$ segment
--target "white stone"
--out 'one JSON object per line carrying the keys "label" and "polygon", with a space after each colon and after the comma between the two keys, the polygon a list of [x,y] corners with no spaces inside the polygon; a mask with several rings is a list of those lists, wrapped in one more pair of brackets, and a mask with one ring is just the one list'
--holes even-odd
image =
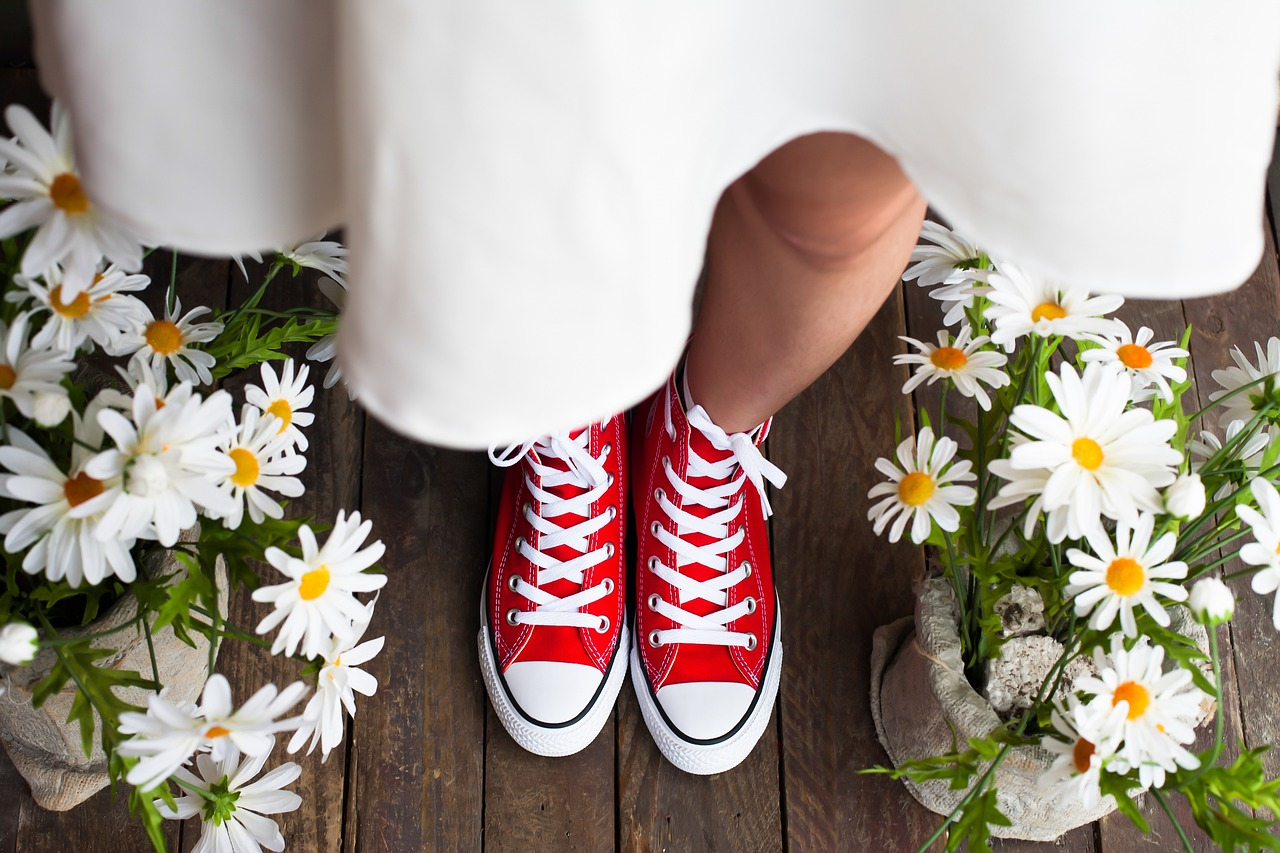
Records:
{"label": "white stone", "polygon": [[[1043,682],[1062,656],[1064,647],[1056,640],[1047,636],[1013,637],[1001,647],[1000,657],[988,661],[986,684],[983,694],[1000,717],[1007,720],[1028,709],[1033,705]],[[1070,693],[1076,679],[1094,672],[1093,664],[1088,657],[1080,657],[1068,664],[1054,697],[1063,698]]]}
{"label": "white stone", "polygon": [[1034,589],[1022,586],[1014,586],[1009,593],[998,600],[994,606],[994,610],[1001,620],[1004,637],[1016,637],[1045,631],[1044,613],[1044,604],[1041,594]]}

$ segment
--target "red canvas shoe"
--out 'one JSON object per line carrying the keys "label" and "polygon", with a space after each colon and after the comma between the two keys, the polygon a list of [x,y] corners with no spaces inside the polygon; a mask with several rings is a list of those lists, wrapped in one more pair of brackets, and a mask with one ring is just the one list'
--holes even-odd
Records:
{"label": "red canvas shoe", "polygon": [[749,434],[727,435],[696,405],[686,414],[673,379],[636,414],[632,463],[638,543],[636,578],[636,629],[631,659],[632,680],[646,724],[665,757],[680,769],[697,774],[718,773],[736,766],[751,752],[767,725],[778,688],[782,653],[765,518],[770,514],[763,481],[782,487],[786,475],[762,457],[758,447],[768,433],[769,421]]}
{"label": "red canvas shoe", "polygon": [[534,753],[550,756],[570,755],[589,745],[609,718],[627,667],[629,635],[625,623],[623,534],[625,529],[626,439],[622,415],[569,434],[558,434],[512,447],[492,461],[510,468],[505,479],[490,567],[482,600],[482,626],[477,643],[487,692],[502,724],[518,744]]}

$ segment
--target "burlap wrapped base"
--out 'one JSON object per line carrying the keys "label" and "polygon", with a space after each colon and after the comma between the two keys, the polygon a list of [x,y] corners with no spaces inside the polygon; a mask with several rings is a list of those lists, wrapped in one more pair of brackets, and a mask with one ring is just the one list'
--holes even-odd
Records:
{"label": "burlap wrapped base", "polygon": [[[877,734],[895,767],[908,760],[945,754],[953,750],[953,739],[963,745],[969,737],[984,737],[1002,723],[990,705],[965,678],[958,631],[958,616],[952,591],[944,579],[935,577],[923,580],[918,591],[916,617],[905,617],[875,631],[871,667],[871,708]],[[1095,821],[1115,809],[1113,798],[1106,797],[1091,811],[1079,803],[1066,807],[1038,789],[1037,781],[1052,762],[1052,755],[1039,747],[1014,748],[995,772],[999,809],[1013,822],[1011,827],[992,827],[994,836],[1036,841],[1051,841],[1074,828]],[[904,779],[905,786],[922,805],[938,814],[947,815],[958,805],[966,792],[951,790],[946,782],[937,780],[917,784]],[[1207,647],[1207,634],[1181,607],[1172,608],[1173,629],[1193,638],[1202,649]]]}
{"label": "burlap wrapped base", "polygon": [[[28,782],[35,802],[48,810],[63,811],[78,805],[108,784],[107,762],[96,733],[91,756],[84,755],[78,724],[66,721],[75,692],[73,684],[51,697],[38,709],[32,706],[32,690],[50,671],[57,659],[53,649],[43,649],[29,667],[0,667],[0,681],[6,689],[0,700],[0,739],[17,769]],[[167,697],[174,701],[194,701],[202,691],[206,678],[208,641],[194,632],[195,649],[185,644],[167,628],[152,634],[160,682],[168,688]],[[151,675],[151,663],[144,633],[128,628],[93,641],[94,647],[114,649],[113,655],[99,662],[101,666]],[[136,616],[137,604],[132,595],[125,595],[91,624],[79,630],[62,632],[65,638],[100,633],[126,624]],[[167,553],[142,568],[149,575],[178,573],[180,580],[186,570]],[[116,693],[128,703],[145,706],[150,691],[131,687]],[[219,561],[219,609],[225,612],[227,597],[226,573]]]}

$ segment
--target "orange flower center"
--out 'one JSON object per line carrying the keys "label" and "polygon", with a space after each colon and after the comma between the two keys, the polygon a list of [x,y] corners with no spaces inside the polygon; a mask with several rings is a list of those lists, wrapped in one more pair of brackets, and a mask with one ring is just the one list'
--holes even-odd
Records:
{"label": "orange flower center", "polygon": [[272,402],[267,409],[267,414],[276,416],[281,422],[280,432],[282,432],[290,426],[292,418],[292,412],[290,404],[285,399],[279,399]]}
{"label": "orange flower center", "polygon": [[81,290],[69,303],[62,301],[62,285],[57,285],[50,293],[50,300],[53,310],[60,315],[69,319],[80,319],[87,315],[90,309],[90,299],[87,292]]}
{"label": "orange flower center", "polygon": [[1134,681],[1126,681],[1118,686],[1114,693],[1112,703],[1113,707],[1123,700],[1128,702],[1127,720],[1133,720],[1138,719],[1144,714],[1150,703],[1150,694],[1144,686]]}
{"label": "orange flower center", "polygon": [[4,364],[0,364],[0,390],[9,390],[14,386],[17,377],[15,371],[11,366]]}
{"label": "orange flower center", "polygon": [[1095,470],[1101,466],[1104,457],[1100,445],[1095,441],[1086,437],[1075,439],[1072,445],[1072,456],[1079,465],[1088,470]]}
{"label": "orange flower center", "polygon": [[251,451],[242,447],[236,447],[229,451],[228,455],[235,462],[236,468],[229,478],[234,485],[243,488],[247,488],[255,484],[260,474],[260,467],[257,459]]}
{"label": "orange flower center", "polygon": [[65,498],[71,507],[77,506],[103,493],[104,489],[102,482],[82,472],[67,479],[64,483],[63,489]]}
{"label": "orange flower center", "polygon": [[1040,304],[1033,309],[1031,316],[1033,322],[1038,322],[1042,320],[1054,320],[1061,319],[1067,316],[1065,309],[1059,304],[1052,302],[1046,302]]}
{"label": "orange flower center", "polygon": [[1124,344],[1117,349],[1117,356],[1124,366],[1131,369],[1142,369],[1149,368],[1154,361],[1148,348],[1135,344]]}
{"label": "orange flower center", "polygon": [[1106,573],[1106,582],[1109,588],[1119,595],[1127,597],[1135,594],[1141,590],[1145,581],[1145,574],[1142,566],[1136,561],[1127,557],[1119,557],[1108,566]]}
{"label": "orange flower center", "polygon": [[313,600],[325,593],[330,581],[330,574],[326,566],[322,565],[318,568],[304,574],[300,580],[299,595],[304,600]]}
{"label": "orange flower center", "polygon": [[49,194],[53,204],[67,215],[78,215],[87,212],[89,208],[89,202],[83,191],[79,178],[74,174],[67,172],[55,177],[50,186]]}
{"label": "orange flower center", "polygon": [[912,472],[903,477],[899,484],[898,495],[902,502],[910,506],[919,506],[927,502],[935,490],[935,485],[931,477],[927,474],[919,472]]}
{"label": "orange flower center", "polygon": [[933,365],[939,369],[953,371],[964,367],[968,360],[962,349],[947,346],[938,348],[929,356]]}
{"label": "orange flower center", "polygon": [[1084,773],[1088,771],[1091,765],[1091,758],[1095,751],[1095,745],[1084,738],[1080,738],[1076,743],[1073,749],[1072,755],[1074,767],[1078,773]]}
{"label": "orange flower center", "polygon": [[205,733],[205,737],[208,739],[214,739],[226,736],[230,734],[229,730],[219,725],[212,725]]}
{"label": "orange flower center", "polygon": [[144,333],[144,337],[150,347],[157,353],[163,355],[170,355],[178,351],[182,345],[182,338],[181,331],[176,324],[168,320],[158,320],[149,323]]}

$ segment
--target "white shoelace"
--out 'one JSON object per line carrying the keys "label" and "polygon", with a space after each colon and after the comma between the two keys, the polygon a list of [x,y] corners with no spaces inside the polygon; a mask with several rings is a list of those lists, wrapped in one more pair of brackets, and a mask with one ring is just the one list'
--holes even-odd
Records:
{"label": "white shoelace", "polygon": [[[656,644],[683,643],[747,647],[754,650],[758,638],[753,633],[729,631],[727,624],[756,610],[757,602],[750,596],[728,607],[728,589],[749,577],[753,569],[746,560],[730,571],[727,555],[745,539],[745,525],[729,536],[729,525],[743,512],[745,496],[732,500],[748,482],[758,491],[766,519],[772,514],[763,483],[767,481],[780,489],[788,479],[782,471],[763,457],[749,433],[728,434],[714,424],[701,406],[693,406],[687,417],[690,427],[700,431],[716,449],[731,453],[720,461],[705,461],[690,448],[688,467],[690,477],[709,477],[721,483],[705,489],[693,486],[678,476],[668,459],[663,466],[669,484],[685,506],[695,505],[714,510],[705,519],[676,506],[662,489],[658,494],[658,504],[677,529],[675,534],[655,521],[651,533],[676,554],[676,566],[670,568],[653,556],[648,569],[678,590],[678,605],[653,594],[647,605],[681,627],[653,632]],[[720,573],[702,582],[682,574],[681,568],[697,563]],[[700,599],[722,608],[703,617],[680,606]],[[681,536],[695,532],[711,537],[713,541],[704,545],[693,545]],[[667,400],[666,425],[669,436],[675,435]]]}
{"label": "white shoelace", "polygon": [[[583,429],[575,440],[565,431],[509,447],[499,455],[490,447],[489,458],[496,466],[510,467],[527,460],[529,469],[524,472],[525,485],[534,502],[524,504],[524,517],[539,534],[537,548],[521,537],[516,544],[520,554],[537,568],[536,585],[512,574],[508,588],[537,605],[533,611],[516,610],[507,614],[511,624],[550,625],[608,630],[609,620],[579,610],[613,592],[615,582],[609,577],[593,586],[560,598],[542,588],[560,579],[582,586],[586,571],[614,555],[613,543],[588,551],[589,537],[612,521],[616,513],[615,507],[593,516],[591,511],[614,481],[602,466],[613,448],[606,443],[599,458],[589,454],[590,429]],[[572,548],[578,555],[565,562],[550,556],[547,552],[562,545]],[[547,490],[564,484],[583,490],[568,499]],[[585,520],[565,528],[551,520],[566,515],[584,516]],[[545,464],[538,459],[562,459],[567,465],[567,471]],[[529,456],[532,449],[538,456]]]}

